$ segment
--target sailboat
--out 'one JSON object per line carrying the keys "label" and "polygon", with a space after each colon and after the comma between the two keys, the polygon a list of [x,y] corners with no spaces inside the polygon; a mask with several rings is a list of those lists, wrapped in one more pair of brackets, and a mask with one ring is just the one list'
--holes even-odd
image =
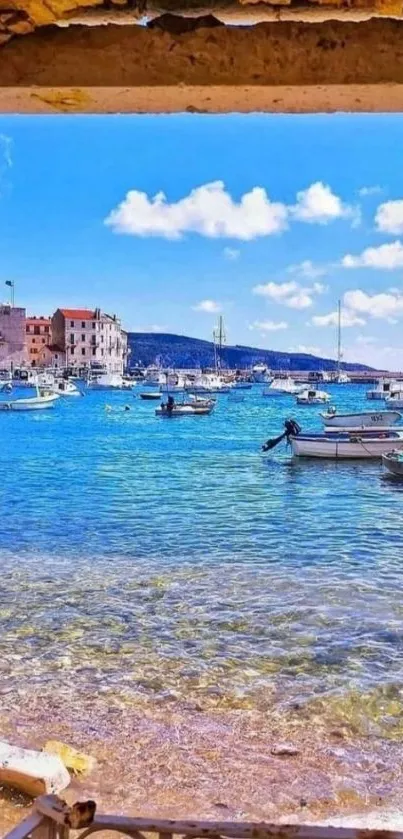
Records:
{"label": "sailboat", "polygon": [[351,380],[346,373],[341,370],[342,349],[341,348],[341,302],[339,299],[338,304],[338,331],[337,354],[337,362],[336,375],[333,379],[334,383],[341,384],[347,384],[351,382]]}

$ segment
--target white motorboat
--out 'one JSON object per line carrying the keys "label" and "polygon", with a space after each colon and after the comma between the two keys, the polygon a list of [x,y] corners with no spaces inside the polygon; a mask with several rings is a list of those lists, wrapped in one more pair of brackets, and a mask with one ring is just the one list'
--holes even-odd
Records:
{"label": "white motorboat", "polygon": [[306,389],[300,393],[296,396],[296,400],[297,404],[302,405],[313,405],[322,404],[331,400],[329,394],[324,391],[322,391],[311,389]]}
{"label": "white motorboat", "polygon": [[83,396],[82,392],[79,389],[72,381],[65,379],[59,379],[54,382],[50,389],[55,393],[61,396],[66,397],[78,397]]}
{"label": "white motorboat", "polygon": [[392,447],[403,451],[403,432],[389,430],[383,431],[364,431],[358,432],[348,432],[337,434],[306,434],[302,433],[288,437],[294,455],[298,457],[308,457],[334,459],[358,459],[381,458],[383,454],[389,453]]}
{"label": "white motorboat", "polygon": [[229,393],[233,386],[224,380],[217,374],[207,373],[197,377],[193,382],[186,385],[186,391],[195,394],[209,394],[207,395]]}
{"label": "white motorboat", "polygon": [[351,379],[350,378],[347,374],[342,372],[338,372],[335,377],[332,381],[336,384],[347,384],[351,383]]}
{"label": "white motorboat", "polygon": [[397,411],[360,412],[354,413],[337,413],[335,409],[329,409],[327,412],[320,415],[327,430],[337,430],[349,428],[356,430],[360,430],[367,428],[372,430],[389,428],[402,418],[402,414]]}
{"label": "white motorboat", "polygon": [[393,450],[389,452],[382,455],[382,461],[383,465],[390,474],[394,477],[403,480],[403,452],[399,450]]}
{"label": "white motorboat", "polygon": [[123,378],[121,374],[115,373],[102,373],[89,380],[88,385],[89,390],[121,390],[123,387]]}
{"label": "white motorboat", "polygon": [[272,380],[272,376],[268,367],[264,364],[256,364],[252,369],[251,374],[254,382],[262,384],[269,384]]}
{"label": "white motorboat", "polygon": [[300,393],[304,388],[304,386],[296,384],[289,376],[285,378],[274,378],[271,384],[263,392],[263,396],[268,397],[275,397],[287,395],[295,395]]}
{"label": "white motorboat", "polygon": [[161,375],[159,392],[161,393],[169,394],[174,393],[184,393],[187,387],[188,383],[186,379],[183,375],[174,373],[170,374],[169,373]]}
{"label": "white motorboat", "polygon": [[36,396],[18,399],[10,401],[0,401],[0,411],[23,411],[42,410],[52,408],[59,399],[59,395],[47,389],[37,387],[37,392]]}
{"label": "white motorboat", "polygon": [[232,385],[235,390],[244,390],[251,389],[252,387],[252,383],[244,380],[235,380]]}
{"label": "white motorboat", "polygon": [[401,383],[400,383],[392,379],[382,378],[378,380],[377,385],[375,389],[368,390],[366,393],[366,398],[370,400],[381,400],[385,399],[394,393],[401,391]]}
{"label": "white motorboat", "polygon": [[400,391],[395,391],[385,398],[385,403],[388,408],[392,408],[403,409],[403,390],[398,390]]}

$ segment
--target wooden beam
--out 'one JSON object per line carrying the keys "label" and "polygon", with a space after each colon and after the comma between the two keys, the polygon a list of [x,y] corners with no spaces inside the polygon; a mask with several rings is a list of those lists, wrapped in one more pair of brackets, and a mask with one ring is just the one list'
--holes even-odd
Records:
{"label": "wooden beam", "polygon": [[154,27],[109,25],[97,27],[73,26],[66,28],[44,27],[29,35],[14,38],[0,49],[0,111],[28,112],[166,112],[182,110],[192,112],[262,111],[295,112],[324,111],[403,111],[403,21],[378,18],[355,24],[343,21],[262,23],[252,26],[200,25],[196,23],[184,30],[168,16],[163,16]]}

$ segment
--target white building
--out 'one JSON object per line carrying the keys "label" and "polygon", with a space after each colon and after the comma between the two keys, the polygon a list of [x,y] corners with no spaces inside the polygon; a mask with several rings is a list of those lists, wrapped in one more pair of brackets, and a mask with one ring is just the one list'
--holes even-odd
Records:
{"label": "white building", "polygon": [[58,309],[52,317],[52,342],[65,352],[66,366],[78,368],[96,366],[101,366],[109,373],[117,373],[122,374],[126,363],[127,349],[127,335],[121,327],[121,322],[116,315],[103,314],[100,309],[91,310],[85,309]]}

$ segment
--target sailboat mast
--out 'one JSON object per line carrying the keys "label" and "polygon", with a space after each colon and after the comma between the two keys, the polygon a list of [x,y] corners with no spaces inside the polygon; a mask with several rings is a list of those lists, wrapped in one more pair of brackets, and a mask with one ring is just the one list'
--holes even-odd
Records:
{"label": "sailboat mast", "polygon": [[340,374],[341,360],[341,302],[339,298],[338,305],[338,334],[337,357],[337,368],[338,374]]}

